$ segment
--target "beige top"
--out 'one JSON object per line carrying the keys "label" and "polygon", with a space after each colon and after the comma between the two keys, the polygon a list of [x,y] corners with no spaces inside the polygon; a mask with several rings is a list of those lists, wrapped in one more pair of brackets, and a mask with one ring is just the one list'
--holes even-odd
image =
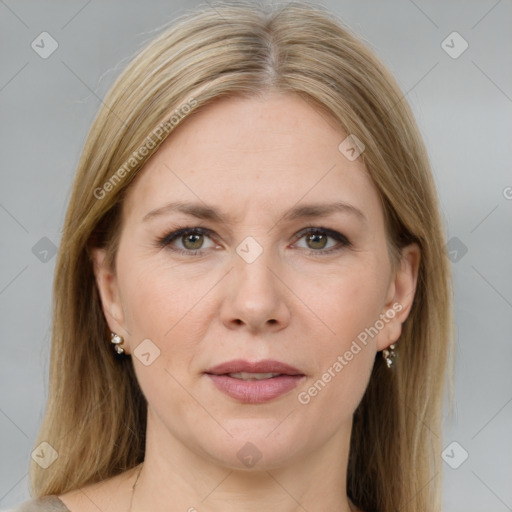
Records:
{"label": "beige top", "polygon": [[61,500],[55,495],[50,495],[37,498],[31,499],[22,503],[15,508],[3,511],[4,512],[71,512]]}

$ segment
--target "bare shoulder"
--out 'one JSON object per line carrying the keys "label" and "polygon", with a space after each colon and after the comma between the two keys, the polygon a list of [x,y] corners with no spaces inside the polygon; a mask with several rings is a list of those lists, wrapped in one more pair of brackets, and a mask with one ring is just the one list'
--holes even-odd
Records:
{"label": "bare shoulder", "polygon": [[128,509],[134,470],[133,468],[121,474],[103,481],[85,486],[58,496],[62,503],[68,508],[70,512],[98,512],[99,509],[103,512],[117,512],[124,511]]}

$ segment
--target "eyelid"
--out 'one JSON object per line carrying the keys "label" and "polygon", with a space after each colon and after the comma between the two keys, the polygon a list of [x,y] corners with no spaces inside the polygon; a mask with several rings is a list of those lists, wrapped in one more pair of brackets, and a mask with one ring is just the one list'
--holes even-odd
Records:
{"label": "eyelid", "polygon": [[[352,247],[352,244],[346,236],[338,231],[320,226],[309,226],[294,234],[294,243],[295,243],[309,233],[321,233],[337,241],[338,245],[325,250],[303,249],[309,254],[320,257],[344,249]],[[214,239],[215,232],[207,228],[200,226],[187,226],[183,227],[178,227],[157,240],[157,245],[159,249],[167,247],[174,252],[190,255],[196,255],[205,251],[204,249],[192,250],[186,250],[172,247],[171,243],[187,233],[194,233],[206,236]]]}
{"label": "eyelid", "polygon": [[[332,229],[321,227],[310,226],[310,227],[305,228],[300,231],[296,234],[296,241],[309,233],[315,233],[317,232],[325,234],[330,237],[342,243],[347,246],[351,246],[352,245],[350,241],[344,234]],[[314,252],[320,252],[319,250]]]}
{"label": "eyelid", "polygon": [[[211,236],[214,232],[210,229],[199,226],[188,227],[178,228],[168,233],[164,236],[158,239],[158,245],[161,247],[167,246],[171,244],[171,242],[188,233],[195,233],[203,235]],[[194,252],[192,251],[186,251],[189,252]]]}

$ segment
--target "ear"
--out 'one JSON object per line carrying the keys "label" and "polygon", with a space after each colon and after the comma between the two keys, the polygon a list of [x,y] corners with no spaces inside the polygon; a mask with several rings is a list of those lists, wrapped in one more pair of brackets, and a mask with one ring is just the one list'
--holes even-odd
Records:
{"label": "ear", "polygon": [[417,243],[413,243],[402,248],[399,267],[391,278],[386,299],[386,303],[380,318],[384,322],[385,326],[379,333],[377,340],[377,350],[380,351],[397,341],[401,334],[402,330],[402,325],[408,317],[414,300],[417,284],[418,274],[421,255],[421,251]]}
{"label": "ear", "polygon": [[[127,332],[125,325],[125,319],[119,292],[116,274],[107,263],[106,258],[106,249],[95,248],[91,250],[95,279],[101,300],[103,312],[110,330],[126,338]],[[126,347],[127,343],[123,345],[127,354],[129,352]]]}

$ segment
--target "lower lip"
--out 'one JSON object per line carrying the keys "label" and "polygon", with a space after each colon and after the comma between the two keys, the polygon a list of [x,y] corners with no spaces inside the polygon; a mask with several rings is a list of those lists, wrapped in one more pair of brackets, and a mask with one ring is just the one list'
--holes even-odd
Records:
{"label": "lower lip", "polygon": [[306,376],[302,375],[284,375],[267,379],[247,381],[230,377],[227,375],[221,375],[207,374],[211,379],[217,388],[231,397],[242,402],[254,404],[261,403],[274,399],[288,392],[297,386],[300,381]]}

